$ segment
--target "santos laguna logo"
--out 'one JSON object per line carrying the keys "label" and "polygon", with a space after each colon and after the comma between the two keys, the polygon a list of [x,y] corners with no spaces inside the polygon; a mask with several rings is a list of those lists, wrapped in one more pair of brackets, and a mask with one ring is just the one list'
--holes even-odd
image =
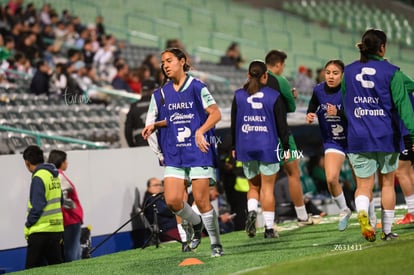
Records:
{"label": "santos laguna logo", "polygon": [[364,75],[374,75],[376,74],[376,70],[373,68],[368,67],[364,67],[361,69],[361,73],[356,75],[356,77],[355,77],[357,81],[361,82],[362,87],[367,88],[374,88],[375,84],[373,81],[368,80],[364,79]]}

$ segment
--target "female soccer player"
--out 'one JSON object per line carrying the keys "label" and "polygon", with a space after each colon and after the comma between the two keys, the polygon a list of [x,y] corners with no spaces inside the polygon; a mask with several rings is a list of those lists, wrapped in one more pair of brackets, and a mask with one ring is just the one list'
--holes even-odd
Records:
{"label": "female soccer player", "polygon": [[[159,140],[154,136],[150,144],[157,155],[161,163],[165,165],[164,180],[164,194],[167,205],[175,214],[188,221],[193,225],[194,233],[190,246],[193,250],[199,245],[204,224],[210,238],[213,257],[223,256],[223,250],[219,237],[219,229],[217,216],[209,200],[209,184],[215,182],[216,148],[214,142],[214,126],[221,118],[221,114],[215,101],[205,85],[200,81],[187,74],[189,68],[186,55],[179,48],[168,48],[161,55],[161,62],[166,82],[161,88],[156,90],[152,96],[146,122],[146,126],[142,132],[143,139],[148,139],[155,130],[163,126]],[[193,211],[190,205],[184,201],[187,181],[191,181],[195,203],[200,211],[201,217]]]}
{"label": "female soccer player", "polygon": [[342,165],[345,159],[346,149],[346,122],[343,109],[341,91],[340,93],[342,74],[343,76],[344,64],[341,60],[329,60],[324,67],[325,75],[325,81],[315,86],[311,99],[309,103],[306,118],[306,123],[311,124],[317,116],[320,128],[325,152],[325,170],[327,186],[337,205],[340,210],[338,230],[342,231],[346,229],[352,211],[348,208],[339,178]]}
{"label": "female soccer player", "polygon": [[360,60],[345,66],[342,88],[344,107],[348,123],[347,134],[348,156],[356,176],[357,186],[355,194],[355,203],[362,235],[369,241],[375,241],[376,237],[374,228],[369,224],[367,215],[369,202],[372,197],[375,172],[379,170],[379,177],[382,182],[381,191],[382,217],[382,231],[381,239],[390,240],[399,236],[391,232],[395,210],[395,195],[394,184],[395,170],[397,169],[399,152],[403,150],[402,139],[397,119],[398,115],[409,131],[410,139],[414,142],[414,113],[404,83],[403,75],[399,68],[384,59],[386,48],[387,36],[382,30],[370,29],[363,34],[361,41],[357,46],[360,52]]}
{"label": "female soccer player", "polygon": [[[274,229],[275,202],[274,193],[274,186],[276,178],[276,173],[280,170],[279,162],[283,159],[289,159],[289,132],[286,120],[286,110],[282,98],[278,92],[266,86],[268,76],[266,64],[261,61],[254,61],[249,64],[248,77],[249,79],[242,89],[236,90],[232,105],[231,118],[231,127],[233,143],[235,150],[233,153],[237,159],[243,163],[243,170],[246,177],[248,179],[250,188],[247,194],[248,204],[248,218],[246,224],[246,230],[249,237],[255,236],[256,232],[255,222],[257,207],[257,202],[260,196],[260,201],[263,211],[265,226],[264,238],[273,238],[278,236]],[[279,137],[281,139],[282,147],[278,142]],[[256,202],[254,206],[252,201]]]}

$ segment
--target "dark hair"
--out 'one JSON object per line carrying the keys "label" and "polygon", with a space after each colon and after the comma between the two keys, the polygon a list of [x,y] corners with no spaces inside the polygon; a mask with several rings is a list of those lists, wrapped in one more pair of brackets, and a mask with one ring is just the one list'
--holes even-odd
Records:
{"label": "dark hair", "polygon": [[33,165],[37,165],[43,163],[44,163],[44,159],[43,152],[38,145],[30,145],[24,150],[23,155],[23,159]]}
{"label": "dark hair", "polygon": [[54,164],[56,168],[60,169],[63,163],[67,158],[67,154],[63,151],[59,150],[52,150],[49,155],[48,162]]}
{"label": "dark hair", "polygon": [[268,52],[265,58],[265,63],[268,65],[273,66],[278,63],[280,62],[284,63],[287,57],[287,55],[285,52],[278,50],[272,50]]}
{"label": "dark hair", "polygon": [[328,65],[332,64],[336,65],[341,68],[342,73],[344,70],[345,65],[344,64],[342,60],[336,59],[331,59],[333,60],[329,60],[325,65],[324,68],[325,70],[328,66]]}
{"label": "dark hair", "polygon": [[387,38],[385,32],[379,29],[369,29],[364,32],[364,33],[360,42],[356,44],[361,54],[360,59],[361,62],[367,62],[368,60],[368,55],[377,55],[382,45],[386,46]]}
{"label": "dark hair", "polygon": [[233,42],[228,46],[227,51],[234,50],[238,47],[239,47],[239,44],[237,42]]}
{"label": "dark hair", "polygon": [[265,63],[263,61],[255,60],[250,63],[248,71],[249,77],[249,78],[248,82],[242,87],[251,95],[258,91],[258,90],[264,85],[260,83],[260,78],[267,72],[267,68]]}
{"label": "dark hair", "polygon": [[39,59],[36,63],[36,68],[39,69],[47,63],[42,59],[40,61]]}
{"label": "dark hair", "polygon": [[[184,63],[183,68],[184,72],[188,72],[190,70],[190,66],[187,62],[187,57],[185,54],[181,49],[177,48],[168,48],[162,52],[161,55],[168,52],[173,54],[178,60],[184,59],[185,61],[185,65]],[[163,86],[168,80],[169,79],[167,75],[164,70],[163,65],[161,65],[161,68],[164,75],[164,80],[161,86]]]}

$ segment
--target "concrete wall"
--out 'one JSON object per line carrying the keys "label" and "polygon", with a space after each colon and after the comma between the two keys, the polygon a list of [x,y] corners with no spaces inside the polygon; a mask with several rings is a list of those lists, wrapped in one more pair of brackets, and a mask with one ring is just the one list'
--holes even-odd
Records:
{"label": "concrete wall", "polygon": [[[84,225],[92,225],[92,236],[110,234],[130,219],[130,215],[135,198],[135,189],[139,188],[141,199],[146,189],[146,183],[147,179],[154,176],[162,178],[164,169],[158,165],[158,161],[149,147],[83,151],[72,151],[68,152],[69,167],[66,173],[76,186],[84,211]],[[1,155],[0,160],[0,218],[1,222],[0,229],[0,250],[22,247],[27,245],[23,232],[31,177],[25,166],[21,155]],[[126,232],[132,229],[130,223],[119,232]]]}

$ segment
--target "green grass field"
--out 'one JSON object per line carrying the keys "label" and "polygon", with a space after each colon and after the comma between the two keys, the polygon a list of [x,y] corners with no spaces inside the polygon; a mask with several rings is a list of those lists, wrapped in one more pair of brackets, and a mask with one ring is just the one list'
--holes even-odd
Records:
{"label": "green grass field", "polygon": [[[299,228],[293,223],[288,223],[278,226],[280,239],[263,239],[263,230],[259,228],[256,238],[248,238],[245,232],[241,231],[222,235],[222,239],[225,255],[220,258],[210,258],[210,250],[209,239],[205,237],[196,252],[182,253],[180,244],[176,242],[172,243],[162,243],[158,249],[154,246],[143,249],[131,250],[75,262],[23,271],[18,273],[32,274],[159,274],[290,274],[409,274],[413,274],[414,264],[412,258],[414,254],[414,224],[408,225],[394,225],[393,231],[399,234],[401,238],[390,241],[382,241],[377,233],[377,240],[372,243],[365,241],[361,235],[355,214],[353,214],[348,229],[343,232],[337,231],[337,217],[324,217],[320,224]],[[178,266],[186,258],[196,258],[204,263],[198,265]],[[403,217],[400,209],[396,218]]]}

